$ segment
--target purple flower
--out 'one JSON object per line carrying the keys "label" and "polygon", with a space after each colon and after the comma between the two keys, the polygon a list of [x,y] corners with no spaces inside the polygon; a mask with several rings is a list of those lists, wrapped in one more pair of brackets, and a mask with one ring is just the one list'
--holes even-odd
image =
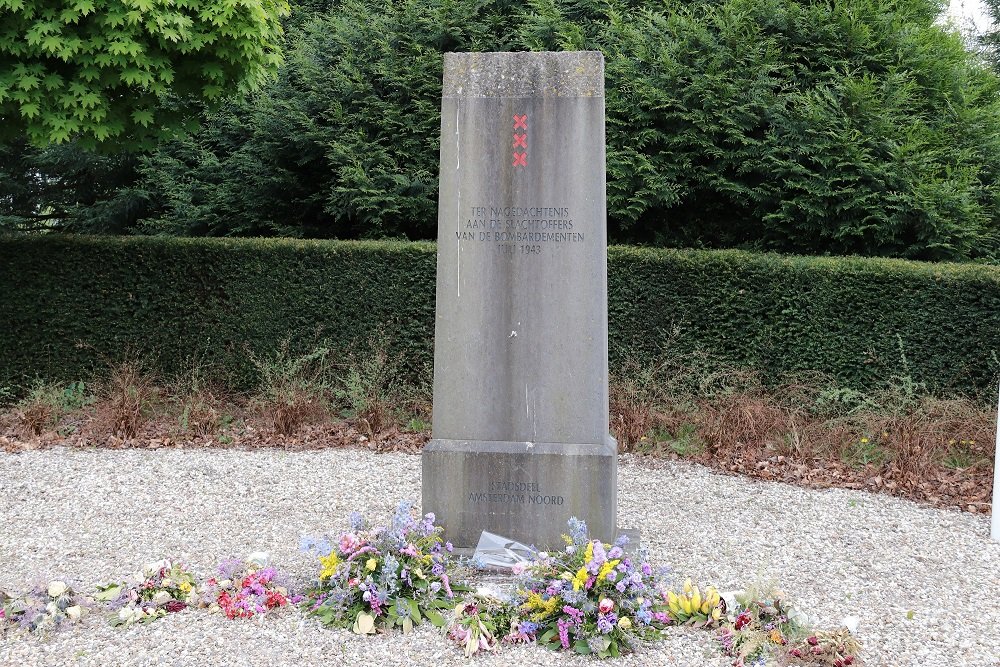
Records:
{"label": "purple flower", "polygon": [[584,616],[583,612],[569,605],[565,605],[562,609],[563,612],[568,615],[572,618],[574,624],[578,626],[582,624]]}
{"label": "purple flower", "polygon": [[653,572],[651,565],[647,562],[641,563],[641,569],[642,573],[646,576],[651,576]]}
{"label": "purple flower", "polygon": [[607,634],[611,632],[617,622],[617,616],[613,612],[608,614],[598,614],[597,626],[599,631],[603,634]]}
{"label": "purple flower", "polygon": [[610,560],[618,559],[622,557],[624,551],[618,546],[614,546],[607,554],[607,558]]}
{"label": "purple flower", "polygon": [[559,619],[557,623],[558,632],[561,644],[564,649],[568,649],[570,646],[568,633],[569,623],[563,619]]}

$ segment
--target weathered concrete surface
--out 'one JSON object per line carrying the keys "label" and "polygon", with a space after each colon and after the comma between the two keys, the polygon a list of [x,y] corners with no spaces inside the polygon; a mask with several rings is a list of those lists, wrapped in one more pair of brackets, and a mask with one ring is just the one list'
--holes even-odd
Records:
{"label": "weathered concrete surface", "polygon": [[606,221],[603,56],[595,52],[571,53],[487,53],[446,55],[442,116],[433,440],[424,451],[423,504],[443,522],[449,539],[461,546],[475,545],[481,529],[543,546],[556,542],[570,515],[586,519],[594,533],[610,540],[616,530],[616,445],[608,434]]}

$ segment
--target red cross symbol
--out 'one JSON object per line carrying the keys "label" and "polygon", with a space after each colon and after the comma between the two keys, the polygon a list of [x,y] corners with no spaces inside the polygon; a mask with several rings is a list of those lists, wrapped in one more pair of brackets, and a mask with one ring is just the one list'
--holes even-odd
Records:
{"label": "red cross symbol", "polygon": [[513,166],[526,166],[526,159],[527,155],[524,151],[520,153],[516,152],[513,155]]}
{"label": "red cross symbol", "polygon": [[520,147],[527,148],[527,134],[513,134],[513,147]]}
{"label": "red cross symbol", "polygon": [[514,130],[521,129],[527,129],[527,114],[522,115],[514,115],[513,117],[514,123],[513,128]]}

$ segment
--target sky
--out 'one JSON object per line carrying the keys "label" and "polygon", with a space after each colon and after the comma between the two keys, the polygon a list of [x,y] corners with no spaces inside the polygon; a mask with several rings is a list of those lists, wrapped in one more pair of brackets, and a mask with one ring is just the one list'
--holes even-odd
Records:
{"label": "sky", "polygon": [[972,28],[974,32],[980,33],[990,26],[990,21],[986,12],[980,0],[950,0],[950,4],[948,14],[957,19],[961,27],[968,27]]}

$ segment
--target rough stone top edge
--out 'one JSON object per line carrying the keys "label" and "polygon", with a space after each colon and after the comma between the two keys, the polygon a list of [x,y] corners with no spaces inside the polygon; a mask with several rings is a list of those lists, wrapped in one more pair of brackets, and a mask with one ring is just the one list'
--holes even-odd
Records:
{"label": "rough stone top edge", "polygon": [[475,97],[517,98],[522,97],[604,97],[604,57],[600,51],[579,51],[575,52],[493,52],[445,53],[442,98]]}

